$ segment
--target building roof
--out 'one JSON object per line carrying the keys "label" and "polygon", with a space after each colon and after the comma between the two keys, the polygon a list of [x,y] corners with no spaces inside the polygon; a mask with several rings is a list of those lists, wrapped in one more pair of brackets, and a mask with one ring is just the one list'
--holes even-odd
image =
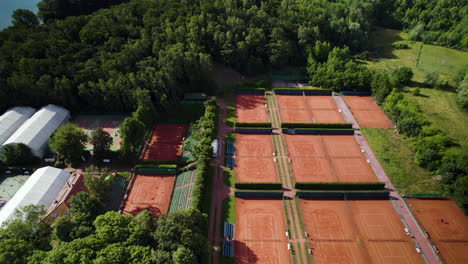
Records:
{"label": "building roof", "polygon": [[15,194],[0,211],[0,225],[13,217],[16,210],[30,204],[37,205],[44,205],[46,209],[54,201],[56,196],[69,179],[70,174],[64,170],[63,170],[48,166],[39,169],[35,171]]}
{"label": "building roof", "polygon": [[42,108],[38,111],[30,118],[9,138],[3,143],[3,145],[19,143],[23,143],[29,146],[35,156],[42,158],[45,153],[45,148],[49,138],[61,124],[67,121],[70,117],[70,112],[62,107],[50,104]]}
{"label": "building roof", "polygon": [[66,184],[64,184],[62,189],[59,191],[54,200],[50,205],[47,211],[46,216],[50,215],[57,207],[64,203],[69,207],[71,206],[68,202],[71,197],[76,194],[80,192],[87,192],[87,189],[84,184],[84,175],[75,173],[67,180]]}
{"label": "building roof", "polygon": [[22,124],[36,112],[36,109],[29,107],[15,107],[8,110],[2,115],[0,117],[0,145],[4,143]]}

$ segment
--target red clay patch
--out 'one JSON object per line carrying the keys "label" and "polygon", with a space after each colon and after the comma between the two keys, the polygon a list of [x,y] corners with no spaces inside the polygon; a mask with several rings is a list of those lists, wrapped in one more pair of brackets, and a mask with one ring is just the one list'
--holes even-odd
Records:
{"label": "red clay patch", "polygon": [[359,158],[332,158],[331,161],[332,166],[334,169],[339,182],[376,182],[377,180],[376,176],[369,163],[365,159]]}
{"label": "red clay patch", "polygon": [[263,134],[236,134],[235,153],[237,157],[273,157],[273,148],[272,139],[271,135]]}
{"label": "red clay patch", "polygon": [[183,139],[187,132],[188,126],[184,124],[157,124],[154,128],[150,139],[146,146],[145,150],[142,157],[143,160],[156,160],[167,161],[178,160],[181,156],[182,152],[181,147],[182,147]]}
{"label": "red clay patch", "polygon": [[336,110],[311,110],[312,114],[314,117],[316,123],[345,123],[345,121],[341,113]]}
{"label": "red clay patch", "polygon": [[373,100],[371,96],[343,96],[345,103],[347,104],[360,126],[370,128],[394,128],[394,126],[391,122],[379,107]]}
{"label": "red clay patch", "polygon": [[320,123],[344,123],[345,121],[338,108],[334,100],[331,96],[314,96],[292,95],[275,95],[279,109],[281,120],[281,122],[302,123],[309,123],[313,122]]}
{"label": "red clay patch", "polygon": [[283,214],[282,201],[274,199],[250,199],[236,198],[235,203],[236,220],[235,249],[235,263],[240,263],[244,264],[257,263],[279,264],[290,263],[291,259],[287,247],[288,240],[285,235],[286,225]]}
{"label": "red clay patch", "polygon": [[468,220],[463,214],[456,204],[451,200],[413,199],[408,199],[407,201],[413,213],[423,227],[429,234],[430,238],[439,250],[441,255],[446,263],[468,263],[468,256],[466,252],[468,251]]}
{"label": "red clay patch", "polygon": [[416,252],[412,241],[403,231],[404,227],[389,201],[382,200],[372,201],[345,201],[300,199],[299,202],[306,231],[309,235],[309,240],[312,250],[314,263],[351,263],[424,263]]}
{"label": "red clay patch", "polygon": [[166,214],[168,210],[175,179],[174,175],[165,175],[143,174],[136,174],[134,179],[122,212],[128,214],[135,216],[141,211],[146,210],[150,211],[153,215],[157,216]]}
{"label": "red clay patch", "polygon": [[269,122],[268,114],[265,106],[266,102],[264,95],[246,94],[237,94],[236,97],[236,122]]}

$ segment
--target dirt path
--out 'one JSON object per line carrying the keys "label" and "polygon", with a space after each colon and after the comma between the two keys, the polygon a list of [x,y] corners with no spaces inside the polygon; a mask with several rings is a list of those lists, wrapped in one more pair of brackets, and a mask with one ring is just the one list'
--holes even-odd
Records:
{"label": "dirt path", "polygon": [[225,138],[226,134],[233,132],[231,127],[227,127],[225,123],[227,108],[223,100],[217,98],[217,104],[219,108],[218,135],[217,134],[218,142],[218,151],[217,156],[213,162],[214,169],[212,191],[212,195],[209,220],[209,225],[208,238],[209,248],[213,250],[213,254],[209,260],[209,263],[218,264],[219,261],[220,245],[222,238],[220,234],[220,226],[222,206],[222,201],[230,195],[233,191],[223,183],[223,170],[225,155],[224,156]]}
{"label": "dirt path", "polygon": [[414,234],[414,240],[421,249],[422,250],[422,254],[427,262],[433,264],[443,263],[432,247],[429,241],[423,234],[421,227],[417,224],[416,220],[396,190],[367,143],[362,134],[359,130],[359,126],[341,96],[334,96],[335,100],[345,117],[347,121],[353,123],[353,128],[357,129],[355,135],[359,143],[364,150],[371,164],[379,179],[385,183],[388,190],[390,190],[390,198],[396,207],[397,211],[404,221],[411,234]]}
{"label": "dirt path", "polygon": [[289,243],[291,243],[293,248],[294,263],[308,263],[308,251],[301,227],[300,216],[295,200],[295,191],[289,165],[289,159],[280,126],[280,123],[277,105],[274,95],[268,94],[267,97],[268,106],[273,128],[273,132],[272,136],[274,142],[277,162],[277,166],[283,186],[284,194],[284,204],[287,215],[287,220],[290,230],[289,239]]}

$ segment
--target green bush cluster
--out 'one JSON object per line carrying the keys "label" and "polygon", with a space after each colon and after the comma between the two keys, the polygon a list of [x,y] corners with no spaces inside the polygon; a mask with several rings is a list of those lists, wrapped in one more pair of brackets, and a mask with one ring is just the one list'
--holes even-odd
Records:
{"label": "green bush cluster", "polygon": [[280,128],[288,128],[292,129],[305,128],[344,128],[349,129],[353,128],[351,123],[282,123]]}
{"label": "green bush cluster", "polygon": [[162,163],[156,164],[147,163],[143,164],[139,164],[135,165],[135,169],[144,168],[156,168],[173,169],[177,169],[178,167],[178,165],[176,164],[160,164]]}
{"label": "green bush cluster", "polygon": [[200,210],[204,201],[206,181],[209,174],[210,164],[212,153],[212,148],[211,143],[216,136],[217,132],[217,108],[215,99],[210,99],[204,102],[205,111],[203,115],[192,127],[193,128],[192,137],[196,140],[192,152],[196,161],[195,180],[192,193],[192,206]]}
{"label": "green bush cluster", "polygon": [[235,193],[282,193],[285,191],[281,190],[236,190]]}
{"label": "green bush cluster", "polygon": [[238,189],[257,190],[281,190],[282,188],[282,183],[270,182],[238,182],[236,183],[235,184],[235,188]]}
{"label": "green bush cluster", "polygon": [[414,158],[416,163],[420,166],[429,170],[435,174],[442,175],[442,182],[446,191],[455,194],[456,198],[464,205],[468,205],[468,183],[467,179],[468,171],[468,155],[450,138],[437,129],[430,126],[430,122],[422,115],[421,111],[417,105],[404,98],[404,96],[399,92],[395,90],[385,99],[384,110],[389,113],[390,118],[395,122],[399,131],[411,139],[413,148],[415,152]]}
{"label": "green bush cluster", "polygon": [[386,184],[382,182],[295,182],[295,188],[303,190],[359,190],[383,190]]}

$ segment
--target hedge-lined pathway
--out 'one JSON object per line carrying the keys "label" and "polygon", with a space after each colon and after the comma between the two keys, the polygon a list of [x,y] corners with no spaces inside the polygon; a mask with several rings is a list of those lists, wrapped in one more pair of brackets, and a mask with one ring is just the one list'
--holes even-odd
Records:
{"label": "hedge-lined pathway", "polygon": [[390,192],[390,198],[394,203],[399,214],[403,219],[411,234],[414,234],[414,239],[421,249],[426,261],[432,264],[438,264],[442,262],[432,247],[428,239],[424,236],[421,228],[405,203],[396,190],[367,143],[359,129],[359,125],[354,118],[350,110],[345,103],[341,96],[333,96],[339,108],[344,115],[347,121],[353,124],[353,128],[355,128],[355,136],[366,154],[379,179],[385,182],[385,186]]}
{"label": "hedge-lined pathway", "polygon": [[226,134],[234,132],[232,128],[228,127],[225,123],[227,111],[227,107],[222,99],[217,99],[216,101],[219,108],[218,133],[217,137],[218,139],[218,150],[217,157],[213,160],[214,172],[213,177],[211,207],[210,205],[209,225],[208,238],[209,250],[213,249],[213,254],[209,259],[209,263],[215,264],[219,264],[220,245],[222,238],[220,233],[221,225],[222,201],[229,196],[233,194],[233,190],[224,184],[223,179],[223,169],[225,156],[224,151],[225,146],[224,142]]}
{"label": "hedge-lined pathway", "polygon": [[295,191],[289,165],[289,160],[282,134],[278,109],[274,94],[267,94],[266,97],[273,129],[273,133],[272,135],[275,148],[278,172],[282,176],[280,178],[283,184],[284,194],[284,204],[286,212],[287,222],[289,225],[289,241],[292,245],[294,258],[293,263],[308,263],[308,250],[305,245],[306,241],[303,236],[303,231],[301,227],[300,216],[296,203],[294,199],[295,195]]}

